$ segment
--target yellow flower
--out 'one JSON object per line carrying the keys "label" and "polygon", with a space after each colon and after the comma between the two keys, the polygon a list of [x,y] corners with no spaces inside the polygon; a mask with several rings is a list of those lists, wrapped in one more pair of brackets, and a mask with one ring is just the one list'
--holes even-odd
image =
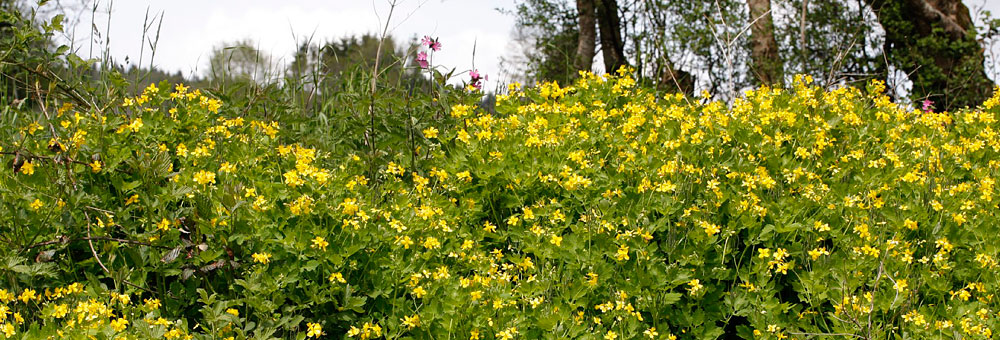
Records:
{"label": "yellow flower", "polygon": [[312,212],[312,205],[314,201],[311,197],[307,195],[303,195],[291,203],[287,203],[289,210],[293,215],[297,215],[308,214]]}
{"label": "yellow flower", "polygon": [[699,279],[692,279],[692,280],[688,282],[689,289],[689,293],[693,295],[695,294],[703,288],[703,285],[701,284]]}
{"label": "yellow flower", "polygon": [[32,175],[34,172],[34,165],[32,162],[28,161],[24,162],[21,168],[20,172],[26,175]]}
{"label": "yellow flower", "polygon": [[422,286],[418,286],[412,290],[412,294],[417,298],[421,298],[425,296],[427,292]]}
{"label": "yellow flower", "polygon": [[720,232],[721,228],[717,225],[704,221],[700,221],[700,224],[703,229],[708,236],[712,236]]}
{"label": "yellow flower", "polygon": [[820,256],[831,254],[827,251],[825,247],[821,247],[809,251],[808,253],[813,260],[817,260]]}
{"label": "yellow flower", "polygon": [[406,249],[407,249],[414,244],[413,240],[408,236],[403,236],[401,237],[397,237],[396,239],[396,243],[403,246],[405,250]]}
{"label": "yellow flower", "polygon": [[550,241],[550,243],[558,247],[559,245],[560,247],[563,238],[561,236],[557,235],[552,235]]}
{"label": "yellow flower", "polygon": [[230,314],[237,317],[240,315],[239,310],[232,308],[230,308],[226,310],[226,313]]}
{"label": "yellow flower", "polygon": [[343,273],[337,272],[333,273],[329,276],[329,281],[333,283],[346,283],[346,281],[342,274]]}
{"label": "yellow flower", "polygon": [[25,289],[20,295],[17,300],[21,300],[24,304],[31,300],[39,297],[36,291],[32,289],[28,288],[30,289]]}
{"label": "yellow flower", "polygon": [[616,260],[621,261],[628,260],[630,259],[629,254],[629,248],[628,246],[623,244],[619,248],[616,253]]}
{"label": "yellow flower", "polygon": [[158,309],[161,305],[161,303],[159,299],[152,298],[154,299],[146,299],[144,300],[145,304],[145,307],[149,309],[150,310],[154,310]]}
{"label": "yellow flower", "polygon": [[197,183],[201,185],[205,185],[210,183],[215,185],[215,173],[203,170],[202,170],[195,173],[193,178]]}
{"label": "yellow flower", "polygon": [[32,123],[28,125],[27,129],[29,134],[33,135],[37,130],[41,129],[41,125],[36,122],[32,122]]}
{"label": "yellow flower", "polygon": [[69,312],[69,308],[67,304],[58,304],[53,308],[52,312],[52,316],[56,318],[63,318]]}
{"label": "yellow flower", "polygon": [[91,168],[92,172],[97,173],[101,171],[102,169],[102,165],[100,161],[99,161],[96,160],[89,164],[89,165]]}
{"label": "yellow flower", "polygon": [[492,233],[496,231],[496,226],[490,222],[488,221],[486,221],[483,228],[484,232],[491,233]]}
{"label": "yellow flower", "polygon": [[437,138],[438,136],[439,130],[434,127],[430,127],[422,131],[425,137],[428,138]]}
{"label": "yellow flower", "polygon": [[128,323],[129,323],[127,319],[121,318],[117,318],[109,323],[111,324],[110,325],[115,331],[120,332],[124,331],[127,327]]}
{"label": "yellow flower", "polygon": [[895,281],[894,288],[896,291],[901,293],[905,291],[908,286],[907,280],[905,279],[900,279]]}
{"label": "yellow flower", "polygon": [[30,208],[33,210],[38,210],[44,207],[44,202],[38,199],[35,199],[34,201],[29,204]]}
{"label": "yellow flower", "polygon": [[163,335],[164,338],[169,339],[179,338],[183,333],[180,329],[174,328],[167,332]]}
{"label": "yellow flower", "polygon": [[830,228],[829,224],[818,221],[817,220],[814,224],[814,229],[815,229],[820,232],[828,231],[831,229]]}
{"label": "yellow flower", "polygon": [[166,218],[164,218],[159,222],[156,224],[158,230],[165,231],[169,230],[170,224],[171,222]]}
{"label": "yellow flower", "polygon": [[316,323],[308,323],[307,326],[307,337],[318,337],[322,335],[322,328],[320,324]]}
{"label": "yellow flower", "polygon": [[320,248],[320,249],[325,251],[326,247],[330,244],[322,237],[316,236],[312,241],[312,247],[315,248]]}
{"label": "yellow flower", "polygon": [[143,128],[143,123],[141,118],[137,118],[127,126],[133,132],[138,132],[138,131],[142,126]]}
{"label": "yellow flower", "polygon": [[952,216],[953,221],[958,225],[960,225],[964,224],[967,220],[964,214],[965,213],[953,213]]}
{"label": "yellow flower", "polygon": [[253,257],[254,261],[265,265],[269,263],[271,258],[271,254],[265,253],[256,253],[252,254],[252,259]]}
{"label": "yellow flower", "polygon": [[408,329],[412,329],[415,328],[419,326],[420,320],[419,315],[415,315],[411,316],[405,316],[401,319],[403,322],[404,327],[405,325]]}
{"label": "yellow flower", "polygon": [[0,325],[0,331],[2,331],[6,339],[7,338],[12,338],[16,333],[15,329],[13,325],[8,323],[4,323],[1,327]]}
{"label": "yellow flower", "polygon": [[139,196],[140,195],[136,194],[131,196],[126,200],[125,205],[127,206],[138,202],[139,200]]}
{"label": "yellow flower", "polygon": [[423,246],[428,249],[435,249],[440,247],[441,243],[434,237],[429,237],[423,242]]}
{"label": "yellow flower", "polygon": [[453,106],[452,105],[451,116],[457,118],[461,118],[467,116],[469,113],[470,106],[461,104],[457,104]]}
{"label": "yellow flower", "polygon": [[220,165],[220,169],[219,172],[224,173],[230,173],[235,171],[236,167],[232,164],[228,162],[225,162]]}
{"label": "yellow flower", "polygon": [[768,248],[759,248],[758,250],[759,254],[758,257],[761,258],[767,258],[771,256],[771,250]]}
{"label": "yellow flower", "polygon": [[918,226],[917,222],[913,221],[909,219],[906,219],[904,222],[904,227],[911,230],[917,230]]}
{"label": "yellow flower", "polygon": [[339,205],[342,209],[342,213],[351,216],[355,215],[359,211],[359,207],[356,200],[352,198],[347,198]]}

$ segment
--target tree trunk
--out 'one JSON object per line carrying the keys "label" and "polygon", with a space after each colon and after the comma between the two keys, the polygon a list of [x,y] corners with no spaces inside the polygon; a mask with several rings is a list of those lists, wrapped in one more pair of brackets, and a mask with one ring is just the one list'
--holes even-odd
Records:
{"label": "tree trunk", "polygon": [[988,78],[984,68],[984,50],[976,39],[973,23],[968,8],[959,0],[865,0],[873,9],[886,34],[883,50],[887,58],[896,68],[909,74],[914,86],[909,97],[916,101],[927,99],[933,100],[936,111],[952,110],[967,106],[972,107],[980,104],[991,95],[994,84]]}
{"label": "tree trunk", "polygon": [[781,85],[783,78],[783,64],[779,54],[776,40],[774,34],[774,27],[772,17],[770,0],[746,0],[750,11],[751,29],[751,55],[753,63],[752,71],[760,83],[770,86]]}
{"label": "tree trunk", "polygon": [[596,26],[595,0],[577,0],[576,3],[578,14],[579,34],[576,54],[577,58],[575,66],[577,70],[591,71],[595,55],[596,41],[597,37]]}
{"label": "tree trunk", "polygon": [[605,67],[606,73],[613,73],[618,70],[620,66],[627,64],[624,54],[624,45],[621,33],[621,23],[618,14],[618,5],[616,0],[597,0],[597,13],[598,25],[600,32],[601,46]]}

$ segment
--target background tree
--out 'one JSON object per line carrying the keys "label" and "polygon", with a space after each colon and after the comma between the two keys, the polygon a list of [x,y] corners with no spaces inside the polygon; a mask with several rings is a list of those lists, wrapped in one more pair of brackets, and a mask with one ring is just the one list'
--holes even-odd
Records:
{"label": "background tree", "polygon": [[858,86],[863,86],[871,79],[886,79],[889,70],[880,52],[882,39],[879,34],[880,27],[873,11],[861,1],[826,1],[793,0],[773,2],[772,13],[783,25],[775,25],[775,34],[780,47],[779,52],[784,63],[786,74],[809,74],[822,85],[846,84]]}
{"label": "background tree", "polygon": [[597,33],[596,30],[596,8],[595,0],[577,0],[576,5],[578,16],[579,29],[577,51],[576,49],[577,58],[576,69],[589,71],[592,67],[595,55]]}
{"label": "background tree", "polygon": [[886,33],[883,49],[887,58],[893,65],[909,74],[914,87],[910,95],[913,100],[928,99],[934,101],[937,109],[949,110],[979,104],[993,92],[993,83],[985,74],[983,48],[976,39],[976,31],[968,9],[960,0],[867,0],[878,16],[878,20]]}
{"label": "background tree", "polygon": [[528,49],[520,51],[528,65],[525,79],[546,80],[554,80],[563,84],[567,83],[576,76],[578,58],[576,53],[579,41],[578,16],[576,8],[565,1],[535,0],[525,0],[518,3],[512,13],[515,17],[515,38],[519,39]]}
{"label": "background tree", "polygon": [[626,58],[624,50],[625,46],[622,36],[622,23],[619,14],[619,8],[617,0],[597,0],[597,20],[600,33],[601,48],[606,72],[610,73],[617,70],[622,66],[628,64]]}
{"label": "background tree", "polygon": [[783,81],[783,65],[778,52],[777,42],[774,35],[774,26],[771,13],[771,0],[747,0],[750,16],[752,62],[751,69],[756,79],[761,83],[768,85],[780,85]]}
{"label": "background tree", "polygon": [[257,49],[251,39],[217,45],[210,54],[209,63],[209,79],[216,82],[230,80],[250,81],[264,83],[275,80],[275,69],[274,62],[271,57]]}
{"label": "background tree", "polygon": [[519,2],[517,14],[519,28],[528,27],[537,39],[533,50],[525,52],[533,78],[563,80],[573,77],[574,71],[586,63],[589,39],[589,5],[594,3],[601,53],[606,71],[624,64],[634,65],[640,80],[658,85],[662,89],[692,93],[695,89],[704,90],[723,99],[732,98],[757,83],[781,84],[786,74],[809,74],[823,86],[848,85],[861,86],[872,79],[890,80],[891,93],[906,93],[896,82],[909,78],[914,84],[907,100],[931,99],[938,102],[937,109],[951,109],[979,103],[991,93],[994,84],[985,74],[983,44],[976,40],[976,31],[968,9],[958,0],[842,0],[820,1],[796,0],[710,0],[690,1],[668,0],[580,0],[573,9],[565,0],[526,0]]}

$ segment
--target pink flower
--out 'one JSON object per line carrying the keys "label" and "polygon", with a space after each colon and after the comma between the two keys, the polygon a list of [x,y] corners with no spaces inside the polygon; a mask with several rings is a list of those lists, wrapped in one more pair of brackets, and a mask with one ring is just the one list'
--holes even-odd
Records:
{"label": "pink flower", "polygon": [[471,82],[469,83],[474,87],[479,90],[482,90],[482,82],[488,79],[488,76],[484,75],[480,75],[480,74],[477,69],[470,71]]}
{"label": "pink flower", "polygon": [[429,36],[424,36],[422,40],[421,39],[421,44],[428,47],[432,50],[434,51],[438,51],[441,49],[442,45],[438,40],[437,38],[432,38]]}
{"label": "pink flower", "polygon": [[422,68],[427,68],[429,65],[428,60],[428,56],[426,52],[419,52],[416,57],[416,61],[420,66]]}
{"label": "pink flower", "polygon": [[930,110],[933,106],[933,101],[929,100],[930,99],[925,99],[922,103],[922,110],[925,111],[929,112]]}

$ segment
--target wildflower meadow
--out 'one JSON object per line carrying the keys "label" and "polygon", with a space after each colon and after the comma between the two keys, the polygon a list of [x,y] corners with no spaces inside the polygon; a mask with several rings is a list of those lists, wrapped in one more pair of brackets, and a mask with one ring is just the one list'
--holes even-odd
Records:
{"label": "wildflower meadow", "polygon": [[935,110],[933,100],[914,107],[891,100],[884,81],[874,80],[859,86],[820,87],[810,76],[796,75],[787,86],[758,86],[729,101],[656,89],[641,82],[629,66],[604,74],[581,71],[572,82],[537,81],[537,85],[506,84],[495,93],[495,105],[483,104],[485,72],[450,73],[432,60],[445,44],[429,36],[403,60],[414,77],[387,84],[358,72],[323,115],[300,115],[288,85],[245,92],[214,91],[166,81],[156,83],[108,82],[101,101],[79,100],[55,85],[37,96],[36,106],[4,106],[0,119],[0,336],[6,339],[720,339],[989,339],[1000,325],[1000,215],[1000,121],[1000,88],[981,105],[951,111]]}

